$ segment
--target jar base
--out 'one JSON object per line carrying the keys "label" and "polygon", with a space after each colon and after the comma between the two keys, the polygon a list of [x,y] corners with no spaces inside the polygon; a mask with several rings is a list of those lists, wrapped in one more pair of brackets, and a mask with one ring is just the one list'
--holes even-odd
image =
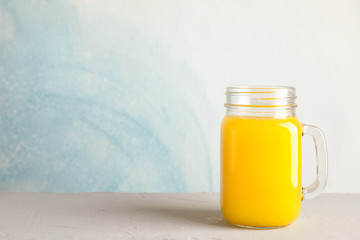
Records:
{"label": "jar base", "polygon": [[240,228],[252,229],[257,230],[266,230],[275,229],[282,228],[287,226],[289,225],[280,226],[264,227],[248,226],[246,225],[232,224],[233,225]]}

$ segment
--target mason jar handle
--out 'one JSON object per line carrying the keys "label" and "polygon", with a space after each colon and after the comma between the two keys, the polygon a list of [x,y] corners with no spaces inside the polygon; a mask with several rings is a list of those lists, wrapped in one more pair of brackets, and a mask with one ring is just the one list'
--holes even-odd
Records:
{"label": "mason jar handle", "polygon": [[303,188],[302,196],[302,200],[314,198],[318,196],[324,189],[326,185],[327,181],[328,169],[327,150],[325,137],[323,133],[320,129],[316,127],[311,125],[303,124],[302,132],[302,136],[306,135],[310,135],[313,139],[315,144],[317,169],[316,174],[316,179],[310,186]]}

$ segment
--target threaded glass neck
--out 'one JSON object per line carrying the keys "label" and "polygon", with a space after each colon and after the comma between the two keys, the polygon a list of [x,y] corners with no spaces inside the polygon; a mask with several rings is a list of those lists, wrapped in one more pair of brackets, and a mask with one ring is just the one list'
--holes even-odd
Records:
{"label": "threaded glass neck", "polygon": [[232,86],[227,88],[226,97],[226,102],[225,106],[227,109],[227,115],[253,116],[266,117],[282,117],[295,116],[296,102],[296,90],[294,87],[284,86]]}

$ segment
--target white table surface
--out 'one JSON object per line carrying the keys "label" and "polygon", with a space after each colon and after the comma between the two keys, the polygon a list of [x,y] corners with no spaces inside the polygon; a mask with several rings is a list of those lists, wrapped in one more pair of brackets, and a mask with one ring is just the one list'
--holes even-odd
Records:
{"label": "white table surface", "polygon": [[234,227],[226,222],[223,218],[219,208],[219,193],[213,193],[119,193],[77,193],[73,194],[35,193],[0,193],[0,239],[28,239],[133,239],[253,239],[315,239],[319,240],[348,239],[360,239],[360,194],[324,194],[316,199],[303,201],[301,216],[291,225],[283,228],[270,230],[251,230]]}

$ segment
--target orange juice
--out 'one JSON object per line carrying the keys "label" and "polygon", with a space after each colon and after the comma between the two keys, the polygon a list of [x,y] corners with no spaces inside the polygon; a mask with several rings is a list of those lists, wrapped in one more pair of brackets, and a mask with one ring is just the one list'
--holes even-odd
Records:
{"label": "orange juice", "polygon": [[296,219],[300,213],[301,201],[301,125],[296,117],[275,118],[271,117],[225,116],[221,128],[221,208],[226,221],[236,225],[258,227],[275,227],[288,225]]}

